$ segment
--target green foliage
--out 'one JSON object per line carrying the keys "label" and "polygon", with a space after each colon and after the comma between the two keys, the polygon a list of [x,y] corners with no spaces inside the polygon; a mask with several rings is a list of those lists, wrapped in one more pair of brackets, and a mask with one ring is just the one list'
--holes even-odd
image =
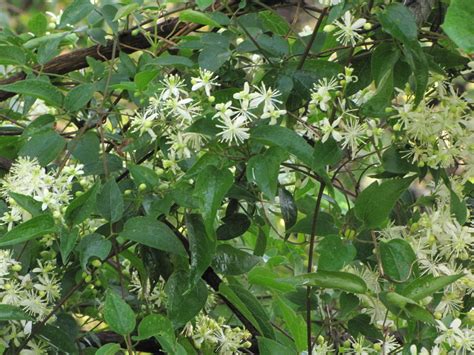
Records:
{"label": "green foliage", "polygon": [[[472,88],[474,40],[472,0],[455,0],[435,2],[385,0],[319,1],[315,8],[300,4],[281,11],[282,2],[266,1],[217,2],[213,0],[179,2],[73,0],[20,4],[14,0],[0,20],[0,271],[0,353],[53,353],[114,355],[118,353],[218,354],[443,353],[471,353],[473,333],[472,265],[473,161]],[[302,10],[311,15],[302,21]]]}

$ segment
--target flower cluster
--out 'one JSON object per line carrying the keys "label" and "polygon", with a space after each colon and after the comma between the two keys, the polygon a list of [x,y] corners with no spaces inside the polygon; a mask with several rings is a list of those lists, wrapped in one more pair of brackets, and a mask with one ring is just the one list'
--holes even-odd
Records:
{"label": "flower cluster", "polygon": [[249,348],[252,344],[249,341],[251,334],[244,328],[238,327],[234,327],[224,324],[225,320],[221,318],[217,321],[210,317],[201,313],[195,318],[195,324],[188,323],[183,331],[185,335],[191,338],[197,349],[204,349],[213,350],[219,354],[226,355],[240,354],[242,353],[239,349]]}
{"label": "flower cluster", "polygon": [[0,221],[11,229],[15,223],[29,219],[31,215],[17,203],[12,193],[23,195],[28,197],[40,203],[40,209],[44,211],[47,209],[52,213],[54,217],[61,220],[68,203],[73,197],[71,192],[72,186],[72,181],[82,176],[83,172],[81,164],[67,166],[58,173],[54,170],[47,171],[45,168],[41,167],[35,159],[31,159],[27,157],[21,157],[13,163],[9,173],[2,182],[0,192],[9,206],[9,210],[0,218]]}

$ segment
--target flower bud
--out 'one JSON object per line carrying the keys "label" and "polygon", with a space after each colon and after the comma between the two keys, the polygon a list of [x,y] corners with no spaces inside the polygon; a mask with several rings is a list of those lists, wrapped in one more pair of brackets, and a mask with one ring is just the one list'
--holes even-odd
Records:
{"label": "flower bud", "polygon": [[435,319],[440,320],[442,317],[442,313],[437,311],[438,312],[434,312],[434,314],[433,314],[435,318]]}
{"label": "flower bud", "polygon": [[208,97],[208,101],[211,103],[214,103],[215,101],[215,97],[211,95],[211,96]]}
{"label": "flower bud", "polygon": [[323,344],[325,341],[324,337],[321,335],[319,335],[317,339],[318,344]]}
{"label": "flower bud", "polygon": [[368,22],[366,22],[363,26],[364,30],[371,30],[372,28],[372,24]]}
{"label": "flower bud", "polygon": [[12,271],[16,272],[20,272],[22,270],[22,266],[20,264],[16,264],[12,266],[11,269]]}
{"label": "flower bud", "polygon": [[137,36],[139,34],[140,30],[139,28],[132,30],[131,35],[133,36]]}
{"label": "flower bud", "polygon": [[331,24],[327,25],[325,25],[323,29],[324,32],[329,33],[335,30],[336,28],[336,26]]}
{"label": "flower bud", "polygon": [[133,190],[128,189],[124,191],[124,195],[127,196],[131,195],[132,191]]}
{"label": "flower bud", "polygon": [[91,262],[92,266],[93,266],[97,268],[101,266],[102,264],[102,262],[100,260],[96,259],[95,259]]}
{"label": "flower bud", "polygon": [[142,191],[143,191],[147,189],[147,185],[145,183],[141,183],[139,186],[139,190]]}
{"label": "flower bud", "polygon": [[373,345],[373,349],[378,352],[380,352],[382,349],[382,347],[380,343],[374,343]]}
{"label": "flower bud", "polygon": [[92,277],[91,275],[87,275],[84,279],[84,280],[86,283],[90,283],[92,281]]}

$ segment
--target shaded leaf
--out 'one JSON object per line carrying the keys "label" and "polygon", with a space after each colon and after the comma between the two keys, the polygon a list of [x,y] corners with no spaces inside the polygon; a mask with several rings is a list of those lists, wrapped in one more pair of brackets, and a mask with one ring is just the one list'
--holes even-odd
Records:
{"label": "shaded leaf", "polygon": [[104,318],[107,323],[112,330],[119,334],[124,335],[130,334],[134,330],[136,323],[136,315],[128,304],[118,295],[114,292],[109,290],[106,297],[104,308]]}

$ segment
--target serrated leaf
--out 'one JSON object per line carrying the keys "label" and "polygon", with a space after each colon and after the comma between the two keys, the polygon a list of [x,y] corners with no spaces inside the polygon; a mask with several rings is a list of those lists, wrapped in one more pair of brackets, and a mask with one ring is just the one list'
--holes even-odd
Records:
{"label": "serrated leaf", "polygon": [[136,323],[136,315],[128,304],[119,296],[114,292],[109,290],[106,297],[104,308],[104,318],[107,323],[112,330],[119,334],[124,335],[130,334],[134,330]]}
{"label": "serrated leaf", "polygon": [[32,239],[55,231],[55,223],[53,218],[48,214],[43,214],[45,215],[40,215],[18,225],[0,237],[0,247],[15,245]]}

